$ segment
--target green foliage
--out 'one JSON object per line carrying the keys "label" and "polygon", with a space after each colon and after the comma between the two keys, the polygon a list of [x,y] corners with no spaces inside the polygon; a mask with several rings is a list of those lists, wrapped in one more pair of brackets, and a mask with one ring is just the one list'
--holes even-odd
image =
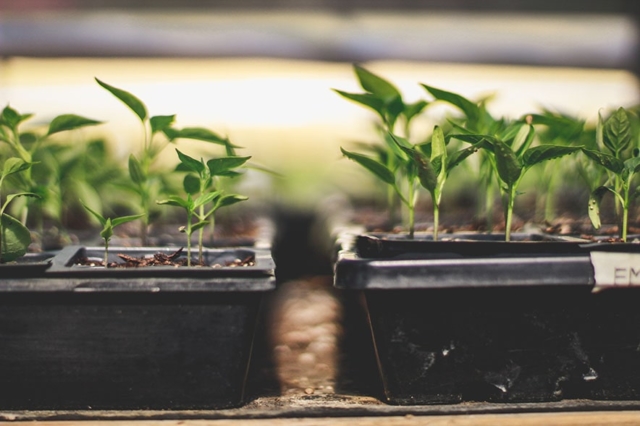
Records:
{"label": "green foliage", "polygon": [[[484,102],[474,102],[459,94],[424,84],[420,84],[436,101],[448,103],[463,114],[463,118],[455,117],[448,120],[457,134],[456,138],[473,144],[482,142],[482,138],[477,137],[477,135],[487,135],[492,137],[505,138],[509,137],[514,128],[512,124],[503,119],[496,119],[489,113]],[[479,154],[478,176],[481,189],[481,193],[485,194],[484,212],[489,232],[493,227],[492,221],[493,215],[493,209],[497,180],[495,173],[496,168],[493,157],[485,150],[481,150]],[[464,139],[460,135],[474,136],[474,140]]]}
{"label": "green foliage", "polygon": [[30,214],[34,213],[36,218],[40,223],[39,228],[42,228],[41,221],[45,213],[60,221],[59,212],[63,204],[59,202],[60,194],[54,194],[58,188],[56,179],[63,175],[62,171],[56,167],[59,163],[50,155],[51,151],[56,149],[55,144],[51,142],[50,136],[91,126],[102,124],[98,121],[73,114],[63,114],[53,118],[47,127],[47,132],[43,134],[32,131],[23,132],[20,128],[22,124],[33,116],[32,114],[21,114],[7,104],[0,115],[0,139],[9,149],[8,159],[15,157],[30,165],[24,172],[11,178],[13,185],[17,191],[39,195],[33,198],[34,202],[22,203],[20,211],[23,225],[27,224]]}
{"label": "green foliage", "polygon": [[491,157],[493,161],[488,162],[494,167],[495,174],[501,182],[501,189],[505,198],[505,215],[506,221],[505,240],[510,241],[513,210],[517,190],[525,174],[531,167],[549,160],[562,157],[578,151],[579,147],[556,145],[541,145],[531,148],[535,135],[534,125],[524,123],[517,127],[505,128],[502,134],[507,135],[507,139],[486,135],[473,135],[465,134],[452,136],[475,144],[483,148]]}
{"label": "green foliage", "polygon": [[413,237],[414,227],[414,211],[417,194],[415,184],[420,175],[424,177],[424,171],[418,171],[410,157],[412,155],[420,155],[419,151],[415,154],[405,152],[399,144],[399,140],[406,141],[404,149],[409,149],[414,146],[396,133],[395,129],[398,122],[402,122],[403,126],[404,137],[408,139],[410,135],[412,120],[419,116],[428,104],[422,100],[412,103],[407,103],[398,89],[392,83],[360,66],[354,64],[354,71],[357,79],[364,93],[350,93],[334,89],[341,96],[376,112],[379,117],[383,131],[384,146],[377,145],[365,146],[366,150],[375,152],[375,158],[368,155],[341,148],[343,155],[359,164],[379,179],[386,183],[389,189],[387,193],[390,213],[393,219],[395,205],[397,199],[409,209],[409,234]]}
{"label": "green foliage", "polygon": [[244,165],[251,157],[230,156],[211,159],[205,163],[202,159],[198,160],[183,153],[177,149],[176,150],[180,162],[176,170],[188,172],[183,181],[183,188],[186,195],[186,199],[173,195],[164,200],[157,201],[157,204],[174,206],[182,208],[187,213],[187,224],[180,229],[187,235],[187,257],[188,266],[191,266],[191,242],[192,236],[195,231],[199,232],[198,244],[199,248],[199,263],[203,264],[203,232],[206,225],[215,223],[214,213],[221,208],[246,200],[247,197],[235,194],[226,194],[221,190],[217,189],[216,178],[232,176],[233,177],[240,173],[234,170]]}
{"label": "green foliage", "polygon": [[122,183],[124,187],[136,194],[138,199],[138,208],[143,216],[141,227],[141,237],[143,246],[147,244],[147,231],[151,216],[155,213],[152,207],[152,200],[167,196],[173,191],[168,187],[165,177],[168,171],[157,169],[157,158],[169,143],[173,144],[179,139],[189,139],[207,142],[222,146],[229,155],[234,155],[236,146],[230,143],[228,139],[219,135],[208,129],[199,127],[191,127],[179,129],[174,127],[175,115],[165,115],[149,116],[147,107],[139,98],[125,90],[110,85],[96,78],[97,83],[126,105],[138,118],[143,126],[144,134],[144,142],[142,152],[136,155],[132,153],[129,157],[128,166],[130,181]]}
{"label": "green foliage", "polygon": [[377,75],[358,65],[354,65],[354,71],[360,85],[366,93],[350,93],[335,89],[333,90],[343,97],[359,104],[376,112],[387,130],[393,132],[398,119],[402,119],[404,123],[404,131],[406,136],[409,137],[411,121],[421,113],[428,104],[422,100],[412,103],[408,103],[404,101],[401,93],[391,82]]}
{"label": "green foliage", "polygon": [[[19,197],[37,197],[36,194],[29,192],[21,192],[8,195],[3,203],[0,204],[0,263],[4,262],[11,261],[24,255],[31,241],[31,237],[30,232],[21,222],[5,213],[5,211],[11,201]],[[0,203],[2,198],[2,189],[5,179],[9,176],[21,173],[29,170],[33,164],[18,158],[12,157],[4,162],[0,176]]]}
{"label": "green foliage", "polygon": [[92,209],[83,203],[82,202],[83,207],[95,218],[96,218],[102,227],[100,234],[105,243],[105,249],[104,253],[103,266],[108,267],[108,256],[109,242],[113,234],[113,228],[117,226],[140,218],[144,216],[143,214],[124,216],[113,218],[106,218],[98,212]]}
{"label": "green foliage", "polygon": [[605,120],[599,113],[596,135],[596,146],[592,149],[583,148],[582,152],[595,164],[605,170],[607,177],[605,183],[592,190],[588,208],[589,216],[595,229],[599,229],[601,225],[600,214],[600,203],[605,193],[612,193],[616,201],[616,208],[621,218],[621,239],[626,242],[628,229],[628,212],[632,198],[631,193],[633,179],[640,169],[640,157],[638,157],[638,145],[639,141],[638,128],[638,118],[623,108],[619,108]]}

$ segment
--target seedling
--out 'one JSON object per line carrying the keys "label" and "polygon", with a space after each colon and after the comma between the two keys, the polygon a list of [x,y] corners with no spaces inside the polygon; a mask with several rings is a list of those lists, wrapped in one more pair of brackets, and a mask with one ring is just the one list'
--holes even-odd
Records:
{"label": "seedling", "polygon": [[[539,114],[529,114],[531,122],[537,129],[537,137],[541,145],[588,146],[590,134],[585,128],[584,120],[558,112],[545,109]],[[562,167],[558,167],[557,161],[551,161],[544,163],[541,172],[537,174],[536,189],[538,196],[538,217],[542,217],[546,222],[550,222],[556,217],[554,197],[559,183],[565,181],[570,181],[575,176],[568,173],[581,175],[585,180],[591,181],[585,176],[592,173],[590,165],[586,165],[579,161],[581,157],[574,157],[578,160],[569,164],[561,161]]]}
{"label": "seedling", "polygon": [[[9,215],[4,213],[10,202],[18,197],[39,197],[35,194],[30,192],[21,192],[8,195],[0,207],[0,263],[11,261],[25,254],[31,241],[31,236],[29,230],[18,220]],[[33,163],[28,163],[19,158],[11,157],[5,161],[0,176],[0,202],[2,199],[2,186],[6,177],[29,170]]]}
{"label": "seedling", "polygon": [[103,264],[104,267],[108,267],[108,258],[109,242],[113,234],[113,228],[119,225],[141,218],[144,214],[125,216],[114,218],[106,218],[96,211],[92,209],[83,203],[82,202],[83,207],[97,219],[103,228],[100,233],[100,236],[104,239],[105,246]]}
{"label": "seedling", "polygon": [[[139,196],[139,208],[142,213],[141,240],[143,247],[147,242],[147,232],[150,219],[150,213],[152,202],[161,193],[166,192],[166,188],[162,188],[162,174],[153,170],[157,157],[169,143],[173,143],[180,138],[191,139],[208,142],[224,146],[227,152],[232,152],[236,147],[229,142],[228,138],[224,138],[205,128],[196,127],[177,129],[172,127],[175,120],[175,115],[165,115],[149,116],[146,105],[140,99],[128,92],[110,85],[96,78],[97,83],[126,105],[136,116],[142,124],[144,137],[142,153],[138,157],[131,153],[128,163],[128,169],[131,182],[130,188]],[[162,134],[166,137],[158,140],[157,136]]]}
{"label": "seedling", "polygon": [[[6,106],[0,115],[0,142],[5,142],[13,152],[15,156],[27,164],[34,164],[34,159],[41,150],[42,143],[54,134],[100,124],[101,122],[73,114],[64,114],[56,117],[49,123],[47,133],[41,136],[31,132],[20,132],[20,125],[31,118],[34,114],[21,114],[9,106]],[[39,195],[39,199],[46,200],[47,192],[50,182],[42,182],[33,178],[31,166],[19,176],[20,188],[23,192],[35,193]],[[26,225],[29,212],[28,204],[23,210],[21,221]],[[31,140],[28,148],[24,143],[25,139]]]}
{"label": "seedling", "polygon": [[[390,82],[382,77],[375,74],[358,65],[354,65],[354,71],[361,87],[366,92],[362,93],[350,93],[334,89],[339,95],[375,112],[379,116],[385,145],[378,146],[378,161],[385,165],[388,169],[394,170],[398,168],[397,159],[393,151],[397,149],[394,142],[387,136],[389,132],[396,133],[396,125],[401,122],[404,136],[409,140],[411,131],[411,123],[425,108],[428,104],[423,100],[412,103],[405,102],[400,91]],[[393,220],[395,209],[397,192],[390,186],[387,193],[390,216]]]}
{"label": "seedling", "polygon": [[598,148],[604,146],[609,153],[605,151],[583,148],[582,152],[597,164],[607,170],[608,178],[606,183],[592,191],[589,201],[588,214],[595,229],[601,228],[600,211],[600,204],[604,195],[609,192],[615,196],[616,204],[622,208],[621,240],[626,242],[628,229],[628,215],[631,199],[630,195],[633,178],[640,170],[640,156],[638,156],[638,135],[633,129],[628,111],[623,108],[620,108],[605,121],[599,113],[596,135]]}
{"label": "seedling", "polygon": [[529,123],[520,125],[517,133],[513,138],[503,139],[487,135],[461,135],[451,136],[462,140],[476,144],[487,150],[492,156],[496,174],[499,178],[502,185],[501,189],[505,199],[504,203],[505,209],[505,240],[510,242],[514,203],[519,185],[527,171],[535,165],[570,154],[580,149],[579,147],[552,145],[542,145],[530,148],[535,136],[535,128]]}
{"label": "seedling", "polygon": [[[219,209],[248,199],[247,197],[235,194],[225,194],[220,190],[216,190],[214,181],[216,177],[225,176],[235,176],[239,174],[235,169],[245,164],[249,157],[230,156],[212,159],[205,163],[203,159],[197,160],[175,149],[181,162],[177,170],[188,171],[183,181],[183,188],[187,195],[186,198],[171,195],[168,199],[156,202],[162,205],[170,205],[183,208],[187,215],[187,224],[180,229],[187,235],[187,258],[188,266],[191,266],[191,243],[192,235],[195,231],[199,231],[198,243],[199,255],[199,263],[203,265],[203,235],[204,227],[209,223],[215,224],[215,212]],[[206,210],[207,204],[211,204],[210,209]],[[193,223],[194,219],[198,221]]]}
{"label": "seedling", "polygon": [[[475,102],[459,94],[422,84],[421,85],[426,91],[433,96],[436,101],[446,102],[462,112],[464,116],[462,120],[455,119],[449,120],[451,125],[461,134],[482,134],[495,136],[503,138],[508,137],[507,133],[509,125],[504,119],[495,119],[486,108],[486,100]],[[481,187],[485,198],[484,205],[484,212],[487,230],[491,232],[493,225],[493,207],[497,189],[496,184],[495,167],[492,156],[485,150],[481,150],[479,154],[479,161],[478,174]]]}
{"label": "seedling", "polygon": [[404,125],[403,128],[405,137],[410,137],[410,127],[412,120],[420,114],[428,104],[424,100],[420,100],[414,103],[406,103],[403,99],[401,92],[389,81],[373,73],[358,65],[354,65],[354,70],[360,85],[366,93],[350,93],[335,89],[333,90],[342,96],[376,112],[379,116],[383,124],[388,131],[394,132],[398,119],[402,120]]}
{"label": "seedling", "polygon": [[[394,153],[398,166],[394,171],[371,157],[341,149],[343,154],[348,158],[356,162],[390,186],[396,193],[409,212],[409,237],[413,239],[415,226],[414,222],[418,183],[428,190],[432,198],[434,221],[433,239],[438,240],[439,216],[440,202],[444,185],[450,171],[478,149],[474,146],[461,150],[449,155],[447,154],[445,137],[442,130],[437,126],[435,126],[430,144],[413,145],[402,137],[389,133],[390,138],[395,147]],[[406,195],[402,191],[402,185],[396,181],[405,179]]]}

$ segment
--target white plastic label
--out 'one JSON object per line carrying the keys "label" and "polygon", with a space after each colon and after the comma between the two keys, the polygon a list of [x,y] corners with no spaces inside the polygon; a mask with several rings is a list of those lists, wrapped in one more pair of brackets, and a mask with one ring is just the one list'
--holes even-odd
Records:
{"label": "white plastic label", "polygon": [[615,287],[621,287],[640,286],[640,253],[624,253],[602,252],[595,251],[590,254],[592,265],[594,269],[595,286],[594,291],[600,290],[604,288]]}

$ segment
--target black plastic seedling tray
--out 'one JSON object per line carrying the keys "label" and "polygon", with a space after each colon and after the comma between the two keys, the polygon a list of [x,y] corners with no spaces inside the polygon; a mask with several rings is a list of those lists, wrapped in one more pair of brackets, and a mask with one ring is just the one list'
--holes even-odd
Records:
{"label": "black plastic seedling tray", "polygon": [[335,267],[335,287],[360,292],[365,301],[386,401],[395,404],[422,404],[472,402],[543,402],[569,399],[640,400],[640,316],[637,312],[640,294],[634,282],[637,271],[628,262],[638,262],[640,245],[595,243],[579,241],[518,241],[511,243],[495,241],[458,241],[440,242],[383,238],[379,236],[358,236],[352,245],[340,251]]}
{"label": "black plastic seedling tray", "polygon": [[[151,267],[133,271],[72,266],[76,255],[101,256],[102,249],[87,249],[76,247],[63,250],[54,258],[45,278],[0,279],[0,376],[5,384],[0,390],[0,410],[119,409],[216,409],[241,405],[259,308],[264,294],[275,288],[274,265],[268,251],[244,248],[241,254],[235,249],[212,250],[206,254],[209,259],[254,252],[256,264],[241,271],[224,271],[231,268],[210,268],[192,273],[193,268]],[[142,250],[114,248],[114,252],[137,256]]]}
{"label": "black plastic seedling tray", "polygon": [[29,253],[11,262],[0,264],[0,278],[6,279],[10,278],[33,277],[42,276],[50,266],[55,253]]}

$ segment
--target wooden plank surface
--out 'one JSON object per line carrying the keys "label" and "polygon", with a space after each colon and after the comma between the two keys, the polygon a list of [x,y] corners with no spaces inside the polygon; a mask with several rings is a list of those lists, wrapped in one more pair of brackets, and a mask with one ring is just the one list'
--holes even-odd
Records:
{"label": "wooden plank surface", "polygon": [[527,426],[550,425],[612,425],[623,426],[640,424],[640,411],[631,411],[627,412],[584,412],[502,414],[425,416],[416,416],[412,415],[400,416],[324,418],[237,419],[203,420],[141,420],[137,421],[127,420],[65,421],[36,421],[0,422],[0,424],[31,426],[123,426],[127,425],[140,426],[267,426],[322,426],[326,425],[373,426],[385,425],[390,426],[411,426],[415,425],[444,426],[490,425],[495,426],[510,425]]}

